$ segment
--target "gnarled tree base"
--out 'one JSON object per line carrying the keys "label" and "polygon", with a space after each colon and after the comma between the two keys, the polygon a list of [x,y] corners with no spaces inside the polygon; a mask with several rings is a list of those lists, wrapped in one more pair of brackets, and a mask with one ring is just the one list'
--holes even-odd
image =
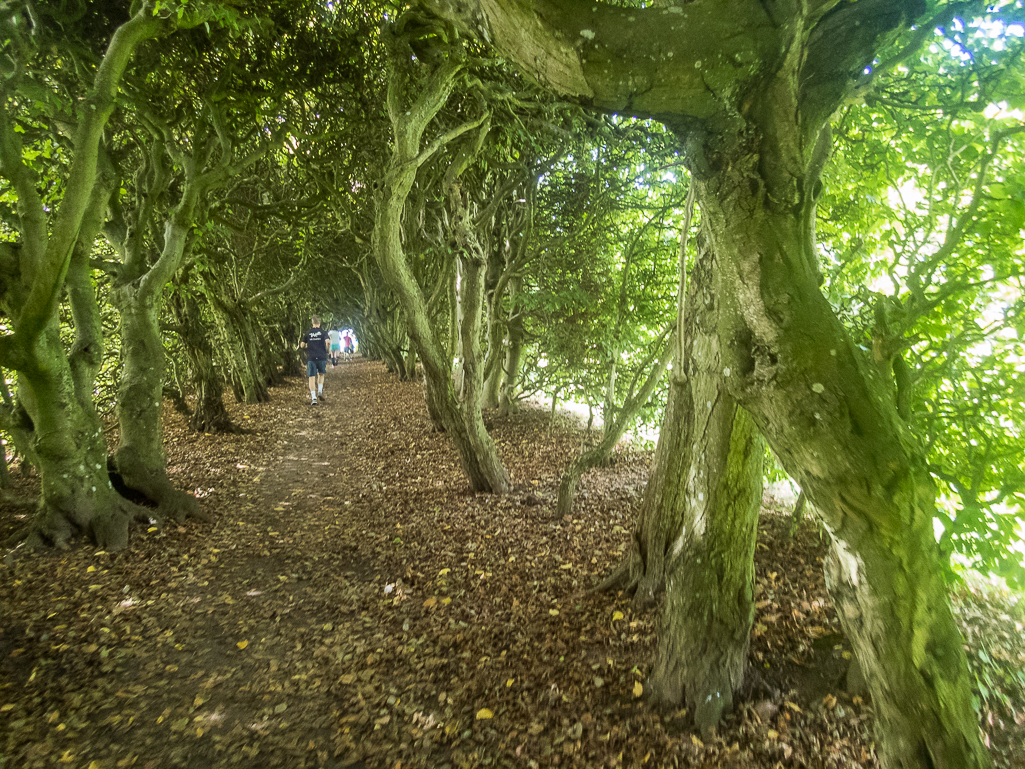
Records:
{"label": "gnarled tree base", "polygon": [[664,537],[650,537],[648,543],[648,548],[655,548],[649,552],[658,552],[660,556],[653,558],[646,558],[642,543],[646,538],[644,533],[639,530],[635,532],[630,550],[616,568],[598,585],[589,592],[594,593],[619,592],[632,597],[633,608],[640,611],[652,609],[657,602],[657,595],[664,587],[666,576],[666,554],[669,543]]}
{"label": "gnarled tree base", "polygon": [[130,523],[136,520],[149,520],[150,511],[125,499],[112,490],[101,493],[76,495],[60,504],[52,502],[40,502],[35,518],[30,525],[16,532],[5,543],[9,548],[23,543],[29,550],[50,547],[67,547],[75,536],[85,532],[98,547],[112,552],[127,548]]}
{"label": "gnarled tree base", "polygon": [[695,557],[687,560],[695,567],[690,574],[682,575],[678,567],[671,579],[659,653],[648,687],[653,703],[677,707],[683,702],[694,715],[695,726],[706,731],[717,725],[724,714],[732,711],[735,693],[742,687],[747,668],[747,658],[753,609],[753,596],[739,584],[741,595],[735,595],[731,589],[720,593],[716,574],[708,574],[702,558]]}
{"label": "gnarled tree base", "polygon": [[215,434],[243,434],[247,431],[234,423],[225,409],[208,411],[197,408],[191,416],[188,423],[190,429],[196,432]]}
{"label": "gnarled tree base", "polygon": [[169,481],[164,472],[146,468],[125,458],[125,452],[119,451],[114,458],[114,464],[124,484],[127,488],[139,493],[155,504],[157,508],[147,511],[151,517],[160,522],[172,521],[178,523],[183,523],[190,517],[206,522],[212,522],[212,517],[201,510],[198,499],[174,487]]}

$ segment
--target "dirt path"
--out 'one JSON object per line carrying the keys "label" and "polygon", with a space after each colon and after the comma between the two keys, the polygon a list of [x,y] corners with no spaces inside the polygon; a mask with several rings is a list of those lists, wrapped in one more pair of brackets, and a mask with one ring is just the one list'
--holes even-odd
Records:
{"label": "dirt path", "polygon": [[[87,547],[16,561],[0,572],[0,769],[64,766],[86,769],[235,767],[706,766],[872,766],[867,708],[837,687],[849,656],[821,587],[820,545],[812,535],[788,544],[774,539],[779,519],[766,514],[759,551],[759,618],[751,655],[761,683],[714,739],[690,734],[685,712],[652,714],[639,696],[655,646],[654,623],[611,595],[585,599],[584,593],[622,557],[646,473],[646,457],[624,452],[612,469],[586,477],[573,518],[552,520],[557,473],[580,443],[580,434],[533,411],[490,425],[518,491],[503,498],[471,494],[447,438],[430,430],[419,385],[398,383],[378,364],[359,360],[329,369],[323,403],[311,407],[304,379],[273,390],[271,403],[232,407],[233,418],[254,432],[243,436],[189,435],[177,414],[167,413],[169,469],[177,483],[200,496],[216,523],[134,531],[130,550],[114,556]],[[17,524],[9,511],[0,516],[4,531]]]}

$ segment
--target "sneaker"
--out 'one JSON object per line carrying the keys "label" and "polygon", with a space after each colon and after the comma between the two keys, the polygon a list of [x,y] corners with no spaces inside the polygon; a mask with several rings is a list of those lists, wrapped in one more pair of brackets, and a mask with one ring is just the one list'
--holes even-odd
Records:
{"label": "sneaker", "polygon": [[311,405],[318,405],[318,400],[315,398],[314,397],[311,401]]}

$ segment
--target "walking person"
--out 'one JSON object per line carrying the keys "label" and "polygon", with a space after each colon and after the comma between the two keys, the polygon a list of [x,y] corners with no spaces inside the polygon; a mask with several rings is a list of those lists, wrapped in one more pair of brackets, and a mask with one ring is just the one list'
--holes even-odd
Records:
{"label": "walking person", "polygon": [[323,401],[323,387],[327,361],[330,347],[330,339],[327,333],[320,328],[321,318],[314,314],[311,319],[312,328],[304,334],[300,346],[307,351],[307,372],[311,397],[311,405],[317,405],[319,396]]}
{"label": "walking person", "polygon": [[333,329],[329,331],[330,345],[330,350],[332,366],[335,366],[341,349],[341,332],[337,329]]}

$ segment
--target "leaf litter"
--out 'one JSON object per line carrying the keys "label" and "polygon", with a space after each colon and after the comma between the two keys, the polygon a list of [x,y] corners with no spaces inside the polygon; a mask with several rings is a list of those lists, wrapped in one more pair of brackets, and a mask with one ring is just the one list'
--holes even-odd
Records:
{"label": "leaf litter", "polygon": [[[757,548],[757,612],[750,654],[751,678],[736,710],[712,734],[695,733],[685,710],[655,711],[644,702],[645,679],[657,650],[655,615],[635,613],[627,596],[588,594],[626,553],[651,456],[624,447],[610,466],[584,476],[572,517],[553,519],[559,473],[587,437],[570,419],[531,408],[509,418],[488,414],[489,426],[516,487],[503,498],[471,492],[447,437],[431,430],[418,384],[398,382],[375,363],[360,360],[328,370],[326,403],[310,407],[304,379],[275,388],[270,403],[229,405],[234,420],[252,431],[241,435],[193,434],[169,407],[165,414],[168,472],[175,483],[197,495],[215,523],[134,528],[129,550],[113,555],[81,543],[70,549],[8,559],[0,575],[0,769],[64,766],[88,769],[188,767],[618,767],[651,766],[758,767],[875,767],[869,698],[846,690],[850,651],[825,592],[821,564],[826,547],[813,522],[804,521],[792,539],[785,511],[766,499]],[[1025,611],[1011,597],[965,588],[957,602],[979,691],[981,726],[998,766],[1025,766]],[[24,507],[2,504],[0,535],[23,524]],[[36,478],[21,479],[18,492],[30,493]]]}

